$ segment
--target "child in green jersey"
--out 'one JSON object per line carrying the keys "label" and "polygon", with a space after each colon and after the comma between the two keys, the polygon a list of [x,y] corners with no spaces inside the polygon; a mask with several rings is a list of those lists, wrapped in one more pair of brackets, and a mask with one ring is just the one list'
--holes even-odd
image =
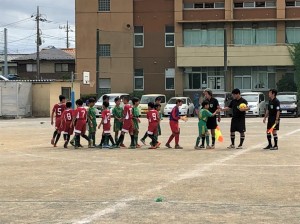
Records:
{"label": "child in green jersey", "polygon": [[139,116],[140,118],[140,114],[138,106],[140,102],[139,98],[134,97],[132,100],[133,106],[132,110],[133,118],[134,138],[135,147],[138,148],[142,147],[138,144],[139,125],[140,121]]}
{"label": "child in green jersey", "polygon": [[91,148],[94,148],[96,146],[95,142],[95,138],[97,126],[96,117],[96,111],[94,107],[95,103],[95,99],[94,98],[90,98],[89,100],[88,117],[87,115],[88,120],[88,124],[89,138],[90,139],[92,140],[92,144],[89,144],[90,149]]}
{"label": "child in green jersey", "polygon": [[[198,124],[199,136],[197,137],[196,144],[194,148],[197,149],[205,148],[204,147],[204,140],[206,140],[206,144],[207,144],[206,148],[208,149],[212,149],[211,148],[209,144],[209,134],[208,129],[206,124],[208,117],[211,117],[216,115],[219,111],[220,110],[217,110],[213,113],[212,113],[208,110],[209,106],[209,102],[205,100],[205,101],[202,102],[202,108],[199,112],[198,116],[199,120]],[[202,143],[200,147],[198,147],[198,146],[200,142],[200,138],[202,138]]]}
{"label": "child in green jersey", "polygon": [[114,118],[114,125],[113,130],[115,133],[115,142],[119,141],[118,140],[119,133],[122,129],[123,119],[123,109],[120,105],[121,103],[121,99],[118,97],[117,96],[114,100],[115,104],[116,104],[112,111],[112,114]]}

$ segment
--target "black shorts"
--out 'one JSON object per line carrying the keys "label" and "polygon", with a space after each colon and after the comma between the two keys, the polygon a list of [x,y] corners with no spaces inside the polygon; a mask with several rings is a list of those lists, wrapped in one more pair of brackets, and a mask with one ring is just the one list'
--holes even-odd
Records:
{"label": "black shorts", "polygon": [[[276,119],[275,115],[274,117],[268,117],[267,129],[270,129],[275,123]],[[277,125],[275,126],[274,130],[279,130],[280,122],[280,120],[279,120]]]}
{"label": "black shorts", "polygon": [[232,118],[231,123],[230,132],[246,132],[245,117],[240,117],[242,118]]}
{"label": "black shorts", "polygon": [[216,129],[217,125],[217,121],[216,117],[209,117],[207,121],[207,128],[210,129]]}

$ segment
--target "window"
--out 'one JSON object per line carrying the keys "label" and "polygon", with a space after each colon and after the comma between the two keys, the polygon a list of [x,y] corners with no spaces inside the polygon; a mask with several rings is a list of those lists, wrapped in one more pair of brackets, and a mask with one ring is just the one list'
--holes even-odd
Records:
{"label": "window", "polygon": [[55,64],[55,72],[68,72],[69,71],[68,68],[68,64]]}
{"label": "window", "polygon": [[255,2],[255,7],[261,8],[262,6],[264,8],[266,4],[265,2]]}
{"label": "window", "polygon": [[297,43],[299,43],[300,41],[300,27],[286,27],[286,43],[292,44]]}
{"label": "window", "polygon": [[192,3],[184,3],[184,9],[193,9],[194,8],[194,4]]}
{"label": "window", "polygon": [[266,1],[266,7],[271,7],[269,8],[273,7],[276,7],[276,2],[274,1]]}
{"label": "window", "polygon": [[286,7],[291,7],[295,6],[295,1],[286,1]]}
{"label": "window", "polygon": [[175,88],[175,69],[173,68],[169,68],[165,69],[165,89],[168,90],[174,90]]}
{"label": "window", "polygon": [[244,2],[244,3],[243,7],[246,8],[251,8],[255,7],[255,2]]}
{"label": "window", "polygon": [[101,12],[105,12],[110,11],[110,0],[98,0],[98,10]]}
{"label": "window", "polygon": [[144,90],[144,73],[143,69],[135,69],[134,78],[134,90]]}
{"label": "window", "polygon": [[204,3],[206,9],[207,8],[214,8],[214,3]]}
{"label": "window", "polygon": [[185,29],[184,32],[184,46],[223,46],[224,42],[224,29],[215,28],[215,29],[189,29]]}
{"label": "window", "polygon": [[208,68],[208,80],[207,85],[208,83],[208,88],[218,90],[223,90],[224,88],[224,75],[223,68],[219,67],[214,67],[216,68]]}
{"label": "window", "polygon": [[225,5],[224,2],[218,2],[214,3],[214,8],[224,8]]}
{"label": "window", "polygon": [[134,47],[137,48],[143,48],[144,46],[144,33],[143,26],[135,26],[134,29]]}
{"label": "window", "polygon": [[194,8],[204,8],[204,3],[195,3],[194,6]]}
{"label": "window", "polygon": [[257,28],[259,29],[251,28],[235,28],[234,31],[234,44],[237,45],[271,45],[276,44],[276,28],[274,27],[270,27],[266,28]]}
{"label": "window", "polygon": [[109,78],[100,78],[99,81],[99,94],[101,95],[111,93],[111,79]]}
{"label": "window", "polygon": [[67,100],[71,100],[71,87],[62,87],[61,90],[62,95],[66,97]]}
{"label": "window", "polygon": [[234,3],[234,8],[243,8],[243,3],[241,2],[237,2],[239,3]]}
{"label": "window", "polygon": [[296,1],[295,4],[296,7],[300,7],[300,1]]}
{"label": "window", "polygon": [[26,64],[26,71],[29,72],[36,72],[37,70],[37,65],[35,64]]}
{"label": "window", "polygon": [[103,57],[110,57],[111,55],[111,45],[109,44],[101,44],[99,45],[100,51],[100,56]]}
{"label": "window", "polygon": [[272,8],[276,7],[276,1],[274,0],[271,0],[267,1],[263,1],[251,2],[253,1],[247,2],[238,2],[234,3],[234,8]]}
{"label": "window", "polygon": [[174,26],[166,26],[165,29],[165,47],[174,47],[175,45],[175,41]]}

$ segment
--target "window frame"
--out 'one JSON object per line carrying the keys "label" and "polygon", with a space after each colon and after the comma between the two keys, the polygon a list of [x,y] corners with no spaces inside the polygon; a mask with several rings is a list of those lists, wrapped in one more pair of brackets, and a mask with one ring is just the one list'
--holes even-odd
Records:
{"label": "window frame", "polygon": [[[174,48],[175,46],[175,29],[174,31],[175,27],[173,26],[165,26],[165,47],[168,48]],[[173,36],[173,44],[172,46],[168,46],[167,43],[167,36]],[[167,31],[167,27],[173,27],[173,32],[171,32]]]}
{"label": "window frame", "polygon": [[[175,90],[175,68],[166,68],[165,71],[165,89],[166,91],[170,91]],[[167,88],[167,79],[173,79],[173,88]]]}
{"label": "window frame", "polygon": [[[138,32],[134,31],[134,48],[144,48],[144,26],[135,26],[134,30],[136,27],[142,27],[143,32],[142,30],[142,32]],[[142,44],[141,46],[137,46],[136,43],[136,38],[137,36],[141,36],[142,38]]]}
{"label": "window frame", "polygon": [[[111,44],[99,44],[99,56],[102,57],[111,57]],[[108,51],[107,49],[104,49],[104,47],[108,47]]]}
{"label": "window frame", "polygon": [[[111,10],[111,1],[109,0],[98,0],[98,12],[110,12]],[[101,6],[102,4],[106,6],[102,6],[104,7],[101,9]],[[109,6],[108,8],[107,6],[108,4]]]}
{"label": "window frame", "polygon": [[[134,77],[133,83],[135,92],[136,91],[143,91],[144,89],[145,82],[144,79],[144,69],[140,68],[138,69],[134,69],[134,75],[133,79]],[[136,79],[142,79],[143,85],[142,89],[140,89],[136,88]],[[143,75],[138,75],[139,73]]]}
{"label": "window frame", "polygon": [[[69,64],[67,63],[55,63],[55,72],[69,72]],[[65,70],[62,68],[66,65],[67,66],[67,70]],[[60,70],[57,69],[57,66],[60,66]]]}
{"label": "window frame", "polygon": [[[33,63],[30,63],[26,64],[26,72],[37,72],[37,64]],[[28,66],[31,66],[31,69],[28,69]]]}

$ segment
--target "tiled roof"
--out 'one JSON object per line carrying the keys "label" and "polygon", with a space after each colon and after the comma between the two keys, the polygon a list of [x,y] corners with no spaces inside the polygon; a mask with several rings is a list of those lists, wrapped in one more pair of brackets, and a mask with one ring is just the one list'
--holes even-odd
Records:
{"label": "tiled roof", "polygon": [[76,52],[75,48],[61,48],[61,50],[71,55],[75,58]]}
{"label": "tiled roof", "polygon": [[[60,49],[55,48],[51,48],[49,49],[45,49],[41,50],[39,56],[41,61],[42,60],[75,60],[75,56],[73,56],[70,54]],[[37,57],[35,52],[34,54],[30,54],[19,57],[14,60],[15,61],[19,61],[36,60]]]}
{"label": "tiled roof", "polygon": [[[8,54],[7,57],[8,62],[10,62],[16,59],[17,58],[22,57],[28,55],[26,54]],[[0,54],[0,62],[4,62],[4,54]]]}

